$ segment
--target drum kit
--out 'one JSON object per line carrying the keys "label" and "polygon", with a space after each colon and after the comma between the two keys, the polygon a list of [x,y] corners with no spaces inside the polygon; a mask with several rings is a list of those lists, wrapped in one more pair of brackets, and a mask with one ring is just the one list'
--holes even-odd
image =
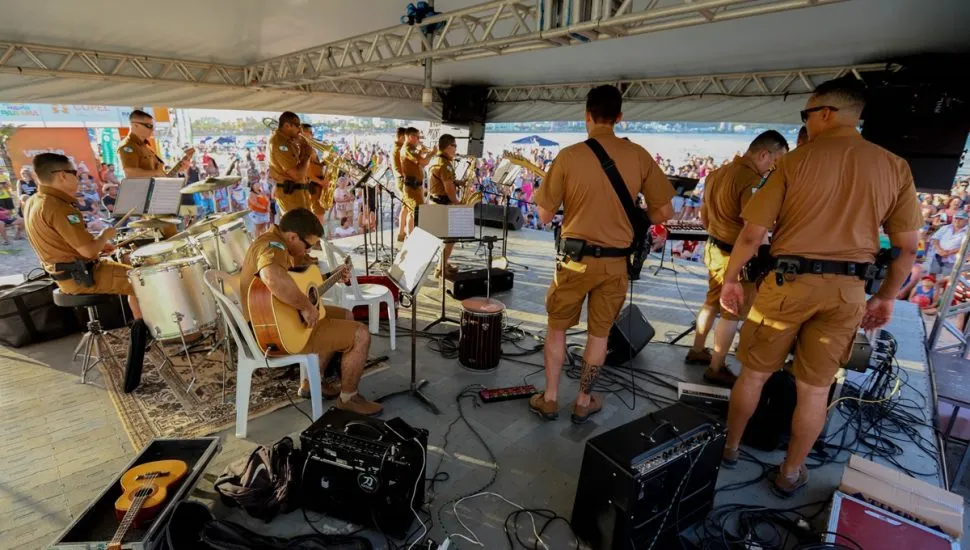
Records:
{"label": "drum kit", "polygon": [[[215,269],[235,275],[240,271],[251,240],[243,219],[248,211],[232,213],[214,213],[196,222],[183,231],[163,241],[159,229],[164,225],[181,222],[180,218],[147,216],[128,224],[129,231],[118,240],[116,253],[119,260],[134,266],[127,274],[142,311],[143,319],[155,340],[163,346],[170,344],[180,345],[192,373],[192,379],[186,388],[187,393],[196,381],[195,371],[189,353],[189,344],[210,335],[214,336],[216,342],[211,351],[226,345],[224,358],[229,355],[228,335],[224,329],[221,339],[218,335],[219,311],[204,282],[204,274],[207,269]],[[227,187],[239,181],[238,177],[213,178],[184,187],[181,193],[192,193]]]}

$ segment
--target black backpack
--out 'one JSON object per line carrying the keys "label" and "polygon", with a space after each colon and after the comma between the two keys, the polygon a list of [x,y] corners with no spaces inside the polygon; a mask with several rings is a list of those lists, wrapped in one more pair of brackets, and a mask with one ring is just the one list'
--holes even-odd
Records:
{"label": "black backpack", "polygon": [[261,446],[254,450],[248,458],[231,464],[215,482],[214,487],[222,497],[223,502],[230,506],[239,506],[251,516],[269,523],[278,513],[286,513],[299,507],[299,477],[302,464],[299,451],[294,448],[293,440],[289,437],[284,437],[270,447]]}

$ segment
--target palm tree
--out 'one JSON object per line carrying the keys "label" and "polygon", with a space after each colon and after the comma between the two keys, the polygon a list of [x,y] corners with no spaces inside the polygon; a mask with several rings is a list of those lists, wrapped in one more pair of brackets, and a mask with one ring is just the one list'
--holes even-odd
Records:
{"label": "palm tree", "polygon": [[7,142],[13,135],[16,131],[17,127],[13,125],[0,125],[0,165],[6,168],[6,170],[12,182],[16,182],[16,176],[13,171],[13,167],[12,162],[8,154],[6,146]]}

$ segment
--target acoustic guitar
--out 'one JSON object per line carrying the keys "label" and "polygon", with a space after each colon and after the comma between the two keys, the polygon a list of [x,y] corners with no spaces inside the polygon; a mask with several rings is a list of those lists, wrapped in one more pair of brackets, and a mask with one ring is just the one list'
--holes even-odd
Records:
{"label": "acoustic guitar", "polygon": [[545,178],[547,173],[533,162],[527,159],[522,155],[509,152],[504,153],[502,158],[507,160],[513,164],[523,167],[533,173],[540,178]]}
{"label": "acoustic guitar", "polygon": [[163,460],[138,465],[124,473],[120,481],[123,493],[115,502],[116,515],[121,522],[108,545],[106,550],[121,550],[124,536],[131,527],[139,528],[154,517],[168,497],[168,488],[183,478],[188,470],[187,463],[177,460]]}
{"label": "acoustic guitar", "polygon": [[[261,349],[271,355],[299,354],[308,343],[312,330],[305,322],[299,310],[277,299],[263,281],[257,277],[253,279],[248,289],[248,306],[250,318],[257,342]],[[320,312],[320,320],[325,317],[322,298],[325,292],[341,280],[341,274],[337,271],[324,281],[318,266],[314,264],[290,269],[288,274],[300,290]],[[350,267],[350,258],[346,257],[344,264]]]}

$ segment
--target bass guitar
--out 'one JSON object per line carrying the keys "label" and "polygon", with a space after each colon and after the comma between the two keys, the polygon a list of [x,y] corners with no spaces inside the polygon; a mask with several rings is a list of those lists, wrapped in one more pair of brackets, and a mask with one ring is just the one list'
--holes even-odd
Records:
{"label": "bass guitar", "polygon": [[[257,277],[253,279],[248,290],[248,306],[250,318],[257,342],[261,349],[271,355],[281,355],[298,354],[305,348],[312,332],[297,309],[277,299],[263,281]],[[320,312],[320,320],[325,317],[322,298],[325,292],[342,279],[339,269],[324,281],[321,273],[316,264],[291,269],[288,274],[300,290]],[[350,267],[350,260],[348,256],[343,264]]]}
{"label": "bass guitar", "polygon": [[123,493],[115,502],[116,515],[121,521],[106,550],[121,550],[124,537],[131,527],[139,528],[153,518],[168,497],[168,488],[183,478],[188,470],[187,463],[177,460],[162,460],[138,465],[124,473],[120,481]]}

